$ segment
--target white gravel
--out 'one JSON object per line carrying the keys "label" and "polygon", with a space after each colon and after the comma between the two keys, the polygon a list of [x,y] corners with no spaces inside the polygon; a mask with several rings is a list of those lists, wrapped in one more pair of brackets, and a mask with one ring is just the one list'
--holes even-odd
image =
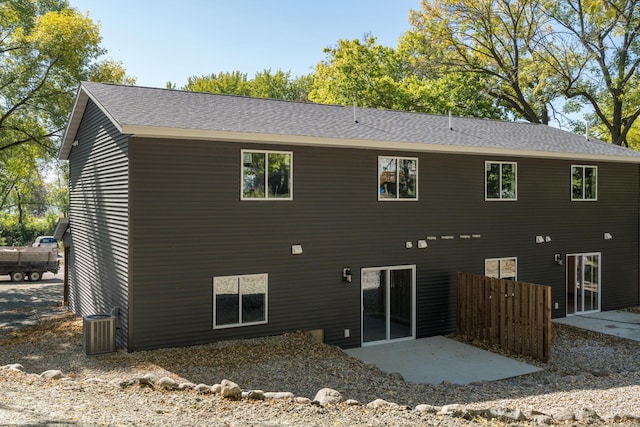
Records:
{"label": "white gravel", "polygon": [[[565,325],[554,325],[552,359],[542,372],[516,378],[469,386],[409,384],[348,356],[336,347],[316,343],[308,335],[299,333],[267,338],[228,342],[192,347],[86,357],[81,352],[81,321],[69,315],[45,320],[38,328],[0,335],[0,366],[17,363],[23,365],[26,374],[0,368],[0,425],[149,426],[156,425],[189,426],[200,424],[227,426],[409,426],[526,425],[551,422],[567,425],[640,425],[640,343],[580,330]],[[213,385],[229,378],[245,390],[286,391],[312,400],[320,388],[331,388],[342,393],[343,403],[323,407],[304,400],[228,400],[214,394],[203,394],[192,390],[168,391],[156,386],[144,386],[138,379],[151,372],[156,378],[169,377],[177,382]],[[528,420],[489,420],[486,411],[492,408],[520,409]],[[50,369],[62,370],[63,379],[41,379],[38,374]],[[378,398],[399,406],[377,409],[366,406]],[[560,421],[579,417],[581,421]]]}

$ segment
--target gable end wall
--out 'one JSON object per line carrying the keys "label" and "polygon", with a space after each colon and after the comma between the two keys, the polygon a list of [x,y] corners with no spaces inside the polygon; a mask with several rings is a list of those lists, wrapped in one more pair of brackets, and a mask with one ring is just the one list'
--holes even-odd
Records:
{"label": "gable end wall", "polygon": [[89,102],[76,137],[78,145],[72,148],[69,159],[70,197],[70,222],[71,240],[69,279],[70,285],[69,304],[73,312],[82,316],[108,313],[115,308],[119,309],[117,343],[121,347],[128,348],[126,337],[129,329],[128,311],[128,137],[120,133],[93,102]]}

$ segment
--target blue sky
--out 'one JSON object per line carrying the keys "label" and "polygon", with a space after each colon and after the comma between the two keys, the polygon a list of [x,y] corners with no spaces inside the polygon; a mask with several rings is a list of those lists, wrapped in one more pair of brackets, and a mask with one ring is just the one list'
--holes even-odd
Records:
{"label": "blue sky", "polygon": [[357,39],[368,33],[376,36],[380,44],[396,47],[398,38],[410,28],[408,17],[410,9],[420,10],[420,0],[199,0],[168,1],[162,0],[70,0],[70,5],[83,13],[88,13],[90,18],[101,25],[102,46],[108,50],[108,57],[122,62],[128,73],[137,78],[136,85],[164,87],[167,81],[175,82],[179,87],[185,84],[188,77],[238,70],[251,76],[265,69],[291,71],[293,76],[304,75],[313,71],[315,65],[325,58],[323,48],[335,45],[339,39]]}

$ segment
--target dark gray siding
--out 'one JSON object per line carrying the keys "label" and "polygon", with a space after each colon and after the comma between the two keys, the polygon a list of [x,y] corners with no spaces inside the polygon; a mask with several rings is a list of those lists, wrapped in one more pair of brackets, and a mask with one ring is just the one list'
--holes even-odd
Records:
{"label": "dark gray siding", "polygon": [[83,316],[92,314],[109,312],[114,308],[120,308],[119,320],[118,345],[125,347],[128,328],[128,294],[128,168],[127,137],[120,134],[95,105],[89,102],[77,135],[78,145],[72,149],[69,160],[70,174],[70,228],[72,236],[70,270],[70,307],[76,313]]}
{"label": "dark gray siding", "polygon": [[[455,272],[483,273],[485,258],[518,256],[518,280],[553,285],[554,317],[565,316],[565,268],[554,263],[554,253],[602,252],[603,309],[638,304],[638,165],[590,163],[599,166],[599,198],[598,202],[570,202],[570,161],[417,153],[395,153],[367,150],[258,145],[200,141],[130,139],[131,300],[134,307],[130,350],[200,343],[229,338],[275,334],[295,330],[324,329],[326,342],[344,346],[360,345],[360,269],[366,267],[416,264],[417,276],[417,337],[450,332],[455,328]],[[254,273],[269,273],[269,324],[221,330],[212,330],[212,277]],[[244,148],[291,150],[294,154],[294,201],[240,201],[240,150]],[[419,202],[377,202],[377,156],[390,154],[419,157]],[[484,160],[518,161],[518,202],[484,202]],[[341,271],[348,265],[354,272],[353,284],[341,282]],[[416,240],[436,236],[427,249],[415,248]],[[290,254],[292,244],[302,244],[305,253],[296,257]],[[535,244],[535,235],[551,236],[550,243]],[[459,239],[462,234],[479,234],[481,238]],[[603,240],[604,231],[613,234],[613,240]],[[406,240],[414,242],[414,249],[405,249]],[[351,338],[343,338],[344,329],[351,329]]]}

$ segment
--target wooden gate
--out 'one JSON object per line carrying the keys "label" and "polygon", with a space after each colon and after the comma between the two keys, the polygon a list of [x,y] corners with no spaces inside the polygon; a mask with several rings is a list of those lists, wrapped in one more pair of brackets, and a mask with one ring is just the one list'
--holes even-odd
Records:
{"label": "wooden gate", "polygon": [[498,345],[507,350],[545,362],[549,361],[551,349],[551,287],[473,274],[458,273],[457,278],[457,328],[459,333],[476,339]]}

